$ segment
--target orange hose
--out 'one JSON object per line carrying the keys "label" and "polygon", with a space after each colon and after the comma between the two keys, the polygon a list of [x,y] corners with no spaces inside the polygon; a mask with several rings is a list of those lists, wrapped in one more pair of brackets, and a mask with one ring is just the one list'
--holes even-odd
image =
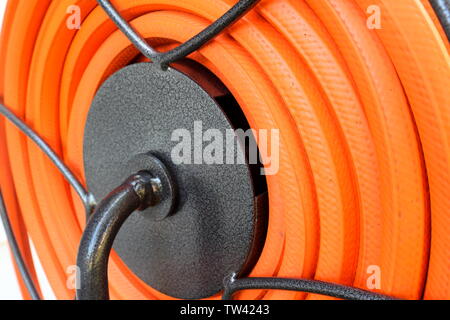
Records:
{"label": "orange hose", "polygon": [[[450,299],[450,198],[447,194],[450,186],[450,71],[449,44],[429,4],[422,0],[264,0],[244,18],[190,57],[204,65],[219,77],[237,99],[253,129],[280,129],[280,168],[276,175],[268,176],[270,217],[266,245],[250,276],[270,276],[319,279],[367,289],[373,266],[380,270],[381,288],[375,291],[409,299]],[[106,78],[138,57],[139,53],[92,0],[32,0],[10,1],[2,37],[1,76],[5,104],[30,124],[65,160],[73,171],[83,180],[83,133],[88,110],[96,91]],[[6,202],[10,213],[17,215],[16,194],[27,230],[32,238],[50,282],[58,298],[72,300],[74,292],[67,287],[67,268],[75,263],[76,254],[84,223],[84,209],[76,195],[45,155],[8,123],[0,136],[7,144],[7,151],[1,154],[2,167],[11,168],[0,179],[2,190],[7,190]],[[113,0],[114,4],[139,33],[165,50],[194,36],[236,3],[230,0]],[[113,252],[110,267],[110,290],[112,299],[170,299],[140,281]],[[241,299],[317,299],[322,297],[291,292],[257,290],[239,293]],[[67,7],[78,4],[82,13],[82,28],[73,30],[66,28]],[[367,8],[373,5],[380,7],[382,28],[374,30],[367,29]],[[25,228],[17,219],[15,231],[25,238]]]}
{"label": "orange hose", "polygon": [[[6,120],[2,118],[0,120],[0,162],[2,165],[2,169],[0,172],[0,186],[14,234],[17,235],[16,239],[23,258],[25,263],[29,269],[31,278],[36,284],[36,289],[40,294],[40,290],[34,266],[27,232],[15,192],[11,172],[5,136],[5,126]],[[1,29],[0,50],[0,94],[1,100],[4,100],[5,78],[5,72],[6,46],[11,34],[11,25],[13,21],[15,9],[17,5],[17,0],[8,2],[2,30]],[[18,267],[13,259],[15,271],[18,279],[20,290],[24,299],[31,299],[31,295],[28,291],[22,278],[20,275]]]}

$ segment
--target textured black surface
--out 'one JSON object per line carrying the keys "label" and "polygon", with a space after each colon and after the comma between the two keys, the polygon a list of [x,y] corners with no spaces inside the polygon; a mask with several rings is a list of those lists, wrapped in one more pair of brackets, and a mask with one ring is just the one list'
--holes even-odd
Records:
{"label": "textured black surface", "polygon": [[109,300],[108,271],[108,265],[111,249],[115,239],[123,224],[131,214],[140,214],[140,212],[133,213],[141,208],[146,208],[148,203],[152,202],[154,195],[152,185],[152,176],[147,173],[140,173],[132,176],[119,186],[118,186],[104,199],[99,204],[96,208],[94,213],[90,218],[84,231],[79,247],[77,257],[77,265],[79,269],[76,296],[76,300]]}
{"label": "textured black surface", "polygon": [[160,222],[156,222],[142,214],[132,215],[125,223],[114,244],[114,248],[132,271],[153,288],[171,296],[181,298],[201,298],[213,295],[222,290],[224,277],[232,272],[241,272],[249,269],[257,256],[264,239],[264,228],[258,228],[254,190],[248,165],[204,164],[190,164],[174,165],[171,159],[171,151],[178,142],[170,142],[173,130],[183,128],[193,131],[194,121],[201,121],[204,128],[232,129],[231,125],[224,113],[213,99],[191,79],[175,70],[164,71],[150,64],[137,64],[122,69],[106,81],[97,94],[91,108],[85,130],[84,154],[86,175],[89,189],[99,199],[104,198],[110,190],[121,183],[130,173],[129,165],[137,155],[150,152],[158,157],[168,168],[178,187],[179,200],[175,214]]}
{"label": "textured black surface", "polygon": [[134,174],[140,171],[145,171],[151,174],[158,182],[159,187],[155,191],[155,200],[157,204],[143,211],[142,214],[145,218],[155,221],[162,221],[172,214],[173,214],[176,208],[178,197],[178,189],[176,183],[171,174],[159,158],[150,153],[135,155],[123,168],[122,173],[130,175]]}

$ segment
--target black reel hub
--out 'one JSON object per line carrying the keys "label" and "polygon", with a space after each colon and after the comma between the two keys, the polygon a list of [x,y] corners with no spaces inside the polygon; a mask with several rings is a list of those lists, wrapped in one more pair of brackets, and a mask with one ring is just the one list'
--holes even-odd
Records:
{"label": "black reel hub", "polygon": [[[223,163],[203,157],[211,140],[207,133],[211,129],[222,134],[224,138],[233,130],[240,128],[245,130],[248,126],[237,105],[229,94],[212,97],[204,88],[185,74],[171,68],[165,71],[150,63],[141,63],[126,67],[114,74],[101,86],[92,104],[85,129],[84,152],[85,170],[89,190],[100,200],[130,175],[140,171],[147,171],[157,180],[161,189],[159,202],[156,206],[134,214],[125,222],[114,243],[114,249],[127,266],[144,282],[163,293],[173,297],[192,299],[209,297],[223,290],[223,280],[232,273],[243,275],[249,272],[258,258],[264,242],[267,222],[267,211],[265,179],[261,176],[258,164],[240,163],[239,159],[247,159],[247,151],[242,141],[237,136],[232,162]],[[222,146],[229,148],[224,139]]]}

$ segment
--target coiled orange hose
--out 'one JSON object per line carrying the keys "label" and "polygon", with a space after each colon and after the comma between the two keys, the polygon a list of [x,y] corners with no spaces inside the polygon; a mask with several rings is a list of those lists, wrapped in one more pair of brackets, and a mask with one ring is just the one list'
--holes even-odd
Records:
{"label": "coiled orange hose", "polygon": [[[252,128],[280,129],[280,168],[278,174],[268,177],[270,216],[266,245],[251,275],[317,279],[365,288],[372,267],[379,268],[381,279],[379,292],[407,299],[450,299],[450,69],[449,44],[427,0],[263,0],[259,5],[222,35],[191,56],[218,76],[238,100]],[[34,128],[65,160],[83,180],[83,133],[88,109],[97,89],[107,77],[136,58],[139,53],[93,0],[9,0],[2,35],[0,85],[4,103]],[[26,230],[30,234],[57,298],[72,299],[75,292],[67,287],[67,268],[75,264],[77,248],[84,225],[84,209],[77,197],[48,159],[12,125],[6,122],[0,133],[2,166],[1,185],[12,221],[28,261],[32,266],[26,239]],[[236,2],[231,0],[113,0],[114,4],[139,33],[163,50],[189,39],[227,11]],[[113,299],[165,299],[169,298],[144,284],[113,254],[110,269],[110,292]],[[257,290],[238,294],[242,299],[314,299],[323,297],[290,292]],[[80,30],[67,28],[67,7],[78,5],[83,16]],[[381,29],[370,30],[367,25],[367,9],[374,4],[381,10]]]}

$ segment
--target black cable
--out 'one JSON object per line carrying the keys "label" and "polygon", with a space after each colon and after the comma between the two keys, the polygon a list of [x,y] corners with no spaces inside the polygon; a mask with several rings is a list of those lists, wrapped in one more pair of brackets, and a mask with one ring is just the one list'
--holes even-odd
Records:
{"label": "black cable", "polygon": [[7,239],[15,261],[20,273],[24,283],[30,295],[33,300],[41,300],[39,293],[31,277],[27,267],[25,263],[12,228],[10,220],[8,215],[6,209],[1,190],[0,191],[0,213],[4,228]]}
{"label": "black cable", "polygon": [[158,52],[148,44],[146,40],[142,38],[114,7],[109,0],[97,0],[98,3],[108,15],[115,24],[141,53],[155,63],[159,64],[162,68],[166,68],[169,64],[185,57],[197,50],[239,19],[247,12],[255,6],[261,0],[241,0],[220,18],[210,25],[204,30],[194,37],[173,50],[164,53]]}
{"label": "black cable", "polygon": [[237,291],[246,290],[262,289],[271,290],[281,290],[296,291],[308,293],[317,294],[348,300],[396,300],[395,298],[371,292],[356,288],[325,282],[314,280],[291,279],[283,278],[248,278],[236,279],[234,275],[225,281],[225,288],[222,299],[225,300],[231,300],[233,296]]}
{"label": "black cable", "polygon": [[37,145],[54,164],[78,194],[84,205],[87,217],[91,214],[96,205],[94,196],[84,188],[82,184],[69,168],[65,165],[63,161],[43,139],[32,129],[12,112],[7,107],[0,103],[0,113],[20,130]]}
{"label": "black cable", "polygon": [[157,57],[159,53],[147,43],[147,41],[140,36],[134,29],[121,15],[115,8],[109,0],[97,0],[98,4],[102,7],[105,12],[119,29],[132,43],[143,55],[153,61]]}
{"label": "black cable", "polygon": [[186,57],[200,48],[208,42],[220,34],[224,30],[232,25],[256,5],[261,0],[241,0],[221,17],[196,36],[170,51],[161,55],[159,62],[163,67],[168,65],[173,62]]}
{"label": "black cable", "polygon": [[430,0],[430,2],[436,13],[442,25],[449,40],[450,40],[450,0]]}

